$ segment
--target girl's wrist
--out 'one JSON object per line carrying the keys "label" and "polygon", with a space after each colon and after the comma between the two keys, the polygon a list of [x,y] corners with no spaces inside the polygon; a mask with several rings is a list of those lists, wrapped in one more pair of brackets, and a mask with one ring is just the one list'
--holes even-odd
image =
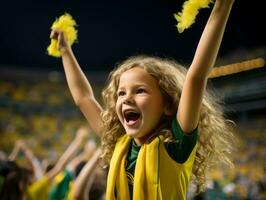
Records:
{"label": "girl's wrist", "polygon": [[64,47],[61,47],[60,50],[61,56],[63,56],[63,55],[71,53],[71,51],[72,51],[70,46],[68,45]]}

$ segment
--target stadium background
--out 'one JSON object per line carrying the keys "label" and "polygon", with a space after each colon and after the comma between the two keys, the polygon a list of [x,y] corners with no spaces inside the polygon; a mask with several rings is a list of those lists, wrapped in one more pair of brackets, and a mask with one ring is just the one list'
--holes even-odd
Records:
{"label": "stadium background", "polygon": [[[0,16],[2,20],[1,25],[0,40],[0,150],[10,153],[17,139],[24,138],[29,144],[34,153],[41,159],[48,158],[55,161],[72,139],[78,127],[86,123],[79,110],[75,107],[67,87],[60,59],[53,58],[47,55],[46,49],[49,44],[50,27],[55,18],[66,12],[70,13],[78,23],[78,34],[79,41],[73,47],[81,66],[85,71],[87,76],[95,86],[97,99],[101,100],[100,93],[109,72],[118,62],[129,56],[142,53],[152,55],[171,57],[186,65],[190,63],[203,27],[209,13],[211,9],[205,9],[201,11],[194,25],[182,34],[178,34],[172,14],[181,9],[182,1],[119,1],[113,2],[107,1],[87,2],[79,0],[74,1],[50,0],[41,2],[13,0],[2,2]],[[209,85],[221,97],[225,104],[228,117],[236,122],[236,131],[240,139],[240,146],[234,154],[236,169],[224,170],[218,168],[210,173],[211,181],[207,192],[202,198],[207,199],[266,199],[266,160],[266,77],[265,60],[266,56],[265,27],[265,7],[262,2],[258,0],[252,1],[236,0],[224,37],[217,62],[215,67],[227,66],[226,76],[222,76],[220,71],[216,78],[211,79]],[[259,61],[253,60],[259,58]]]}

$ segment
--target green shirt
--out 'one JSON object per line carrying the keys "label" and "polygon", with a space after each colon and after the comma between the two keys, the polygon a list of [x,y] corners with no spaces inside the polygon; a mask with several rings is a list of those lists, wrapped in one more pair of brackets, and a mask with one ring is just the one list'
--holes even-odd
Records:
{"label": "green shirt", "polygon": [[[188,158],[190,154],[195,146],[197,142],[197,128],[190,133],[186,134],[185,135],[176,119],[175,118],[172,122],[172,127],[171,127],[173,135],[173,137],[175,141],[166,143],[165,144],[166,149],[170,157],[178,163],[184,163]],[[131,146],[130,146],[126,161],[126,171],[129,185],[129,189],[132,200],[133,187],[133,183],[135,167],[139,151],[141,147],[139,146],[132,140]]]}

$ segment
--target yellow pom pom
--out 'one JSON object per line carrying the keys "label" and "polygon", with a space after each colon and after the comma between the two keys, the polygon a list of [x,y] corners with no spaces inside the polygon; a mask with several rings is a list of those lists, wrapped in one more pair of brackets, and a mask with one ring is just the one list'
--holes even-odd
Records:
{"label": "yellow pom pom", "polygon": [[184,30],[185,29],[189,28],[195,21],[195,19],[199,11],[199,9],[203,8],[207,8],[209,7],[209,3],[214,2],[211,0],[189,0],[185,2],[184,1],[182,12],[178,12],[177,14],[174,14],[174,16],[178,23],[177,26],[179,33],[182,33]]}
{"label": "yellow pom pom", "polygon": [[[75,42],[77,41],[77,31],[75,28],[75,26],[77,26],[76,22],[72,17],[70,14],[67,13],[63,15],[59,17],[61,18],[55,20],[51,27],[52,30],[57,29],[59,29],[64,32],[65,35],[70,46]],[[51,39],[51,42],[47,49],[49,55],[56,57],[60,57],[61,56],[60,52],[57,48],[57,40],[53,39]]]}
{"label": "yellow pom pom", "polygon": [[57,40],[53,39],[51,39],[51,42],[47,49],[49,55],[56,57],[60,57],[61,56],[60,52],[57,48]]}

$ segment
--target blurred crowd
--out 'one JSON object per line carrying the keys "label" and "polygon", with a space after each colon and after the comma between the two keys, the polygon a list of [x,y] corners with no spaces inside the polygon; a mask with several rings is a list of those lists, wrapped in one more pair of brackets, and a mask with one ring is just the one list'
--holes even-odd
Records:
{"label": "blurred crowd", "polygon": [[99,144],[99,140],[87,125],[86,121],[79,111],[74,107],[72,99],[64,83],[55,83],[31,81],[14,81],[0,80],[0,178],[0,199],[65,199],[103,199],[105,190],[106,174],[105,170],[101,168],[98,162],[98,158],[100,154]]}
{"label": "blurred crowd", "polygon": [[[84,118],[75,106],[65,83],[34,82],[0,80],[0,168],[0,189],[4,187],[2,177],[10,172],[20,174],[20,179],[21,183],[18,187],[18,191],[23,190],[28,199],[34,199],[34,195],[38,194],[39,190],[47,193],[47,198],[52,199],[66,199],[78,193],[84,195],[89,199],[99,199],[104,198],[104,194],[106,177],[106,171],[99,167],[98,161],[100,140],[90,131]],[[236,150],[233,154],[235,167],[231,169],[218,166],[209,172],[209,179],[206,192],[199,194],[196,193],[196,189],[191,185],[187,199],[266,199],[266,118],[263,119],[256,120],[248,126],[238,128],[239,141]],[[92,183],[98,183],[99,187],[94,187]],[[5,191],[1,190],[0,195],[4,195]],[[100,91],[100,87],[95,91]]]}
{"label": "blurred crowd", "polygon": [[[86,121],[78,109],[75,108],[73,101],[64,83],[35,82],[15,81],[8,81],[0,80],[0,135],[1,133],[0,147],[6,151],[10,151],[18,138],[27,139],[30,146],[38,157],[48,157],[51,159],[57,159],[58,155],[62,153],[66,146],[71,140],[77,129],[81,126],[87,124]],[[57,141],[56,145],[54,141]]]}

